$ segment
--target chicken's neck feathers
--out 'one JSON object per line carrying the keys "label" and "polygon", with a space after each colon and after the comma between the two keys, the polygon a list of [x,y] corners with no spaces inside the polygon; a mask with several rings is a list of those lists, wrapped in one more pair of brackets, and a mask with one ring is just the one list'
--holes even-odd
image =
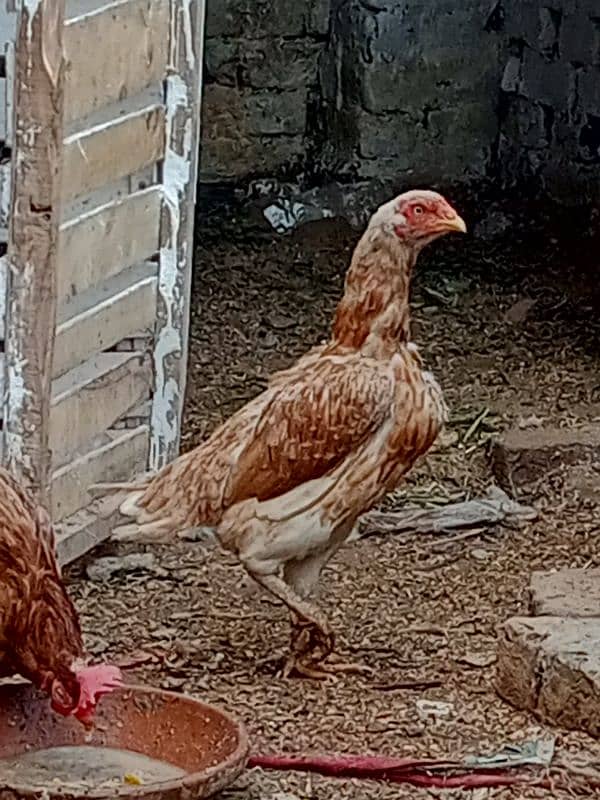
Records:
{"label": "chicken's neck feathers", "polygon": [[393,349],[410,338],[410,285],[416,254],[410,247],[376,227],[367,230],[355,249],[350,267],[346,276],[344,294],[338,306],[333,324],[332,341],[334,348],[361,349],[372,335]]}

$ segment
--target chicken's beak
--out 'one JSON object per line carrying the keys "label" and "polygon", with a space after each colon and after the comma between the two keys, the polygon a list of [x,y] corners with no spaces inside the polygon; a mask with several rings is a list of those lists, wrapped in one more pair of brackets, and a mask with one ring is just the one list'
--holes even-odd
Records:
{"label": "chicken's beak", "polygon": [[467,228],[466,224],[462,218],[458,214],[456,216],[448,220],[444,220],[444,226],[448,232],[454,232],[465,233],[467,232]]}

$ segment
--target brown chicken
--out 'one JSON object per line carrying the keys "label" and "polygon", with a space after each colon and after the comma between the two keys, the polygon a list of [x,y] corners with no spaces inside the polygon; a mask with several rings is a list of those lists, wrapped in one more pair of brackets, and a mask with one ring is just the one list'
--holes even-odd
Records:
{"label": "brown chicken", "polygon": [[121,685],[120,672],[116,667],[106,665],[86,666],[81,631],[77,613],[64,587],[55,555],[55,542],[53,529],[47,512],[37,505],[9,473],[0,468],[0,678],[19,674],[50,695],[52,708],[64,716],[72,715],[85,724],[90,724],[99,697]]}
{"label": "brown chicken", "polygon": [[292,646],[284,674],[294,670],[306,676],[321,677],[333,671],[355,668],[333,658],[334,638],[323,615],[305,600],[324,566],[351,533],[361,515],[399,485],[402,477],[432,445],[445,421],[446,409],[438,383],[424,369],[416,347],[409,341],[409,293],[411,274],[419,251],[432,240],[452,231],[465,232],[465,224],[442,196],[430,191],[410,191],[387,203],[374,214],[353,255],[329,343],[311,350],[292,367],[273,376],[268,389],[232,416],[201,445],[173,461],[152,478],[137,484],[96,486],[96,490],[127,490],[119,511],[135,522],[115,529],[116,538],[164,539],[188,528],[212,525],[223,548],[234,553],[252,578],[289,608],[292,616]]}

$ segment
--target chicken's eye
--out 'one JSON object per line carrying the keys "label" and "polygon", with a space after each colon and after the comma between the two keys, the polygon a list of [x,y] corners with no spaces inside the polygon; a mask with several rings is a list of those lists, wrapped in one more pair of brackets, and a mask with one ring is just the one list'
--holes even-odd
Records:
{"label": "chicken's eye", "polygon": [[413,211],[416,216],[421,215],[424,213],[424,207],[420,205],[415,205]]}

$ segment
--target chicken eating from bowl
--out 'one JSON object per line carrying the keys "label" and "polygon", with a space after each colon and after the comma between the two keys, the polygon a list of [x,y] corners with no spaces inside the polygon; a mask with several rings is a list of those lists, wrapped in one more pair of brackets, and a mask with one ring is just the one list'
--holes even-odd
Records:
{"label": "chicken eating from bowl", "polygon": [[178,532],[200,526],[213,527],[223,548],[234,553],[251,577],[290,609],[292,624],[291,654],[284,671],[316,677],[355,667],[333,658],[334,637],[325,618],[306,598],[329,559],[352,533],[360,516],[396,488],[415,461],[431,447],[446,420],[446,408],[440,388],[431,374],[424,369],[416,346],[410,342],[409,288],[412,271],[421,248],[446,233],[467,231],[464,221],[441,195],[432,191],[413,190],[397,197],[376,210],[354,252],[328,343],[313,349],[290,368],[273,376],[267,389],[232,416],[201,445],[173,461],[152,478],[129,485],[98,485],[95,491],[122,490],[128,495],[120,500],[120,512],[132,521],[114,531],[118,539],[167,540]]}
{"label": "chicken eating from bowl", "polygon": [[0,678],[20,674],[50,696],[53,711],[65,716],[72,715],[85,725],[91,724],[98,698],[121,686],[121,674],[117,667],[109,665],[88,666],[85,660],[82,636],[78,615],[62,581],[55,553],[55,538],[50,518],[44,509],[40,507],[6,470],[0,469]]}

